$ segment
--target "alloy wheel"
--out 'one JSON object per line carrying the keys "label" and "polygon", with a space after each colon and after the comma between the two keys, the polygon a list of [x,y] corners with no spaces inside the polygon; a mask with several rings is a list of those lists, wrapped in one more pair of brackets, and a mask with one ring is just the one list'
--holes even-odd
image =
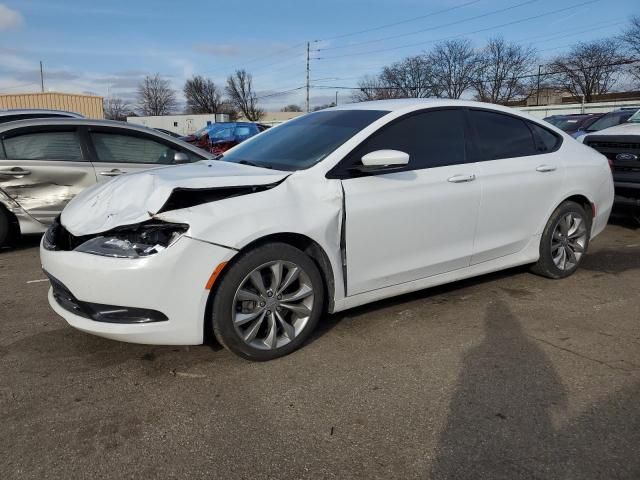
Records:
{"label": "alloy wheel", "polygon": [[576,267],[585,251],[586,244],[588,237],[587,227],[584,218],[579,214],[575,212],[569,212],[562,217],[556,225],[551,240],[551,255],[554,263],[557,268],[564,271],[572,269]]}
{"label": "alloy wheel", "polygon": [[257,267],[244,278],[234,295],[232,317],[234,327],[239,336],[246,344],[258,349],[271,350],[279,348],[289,343],[303,331],[308,322],[312,312],[314,297],[313,285],[308,275],[300,266],[288,261],[273,261]]}

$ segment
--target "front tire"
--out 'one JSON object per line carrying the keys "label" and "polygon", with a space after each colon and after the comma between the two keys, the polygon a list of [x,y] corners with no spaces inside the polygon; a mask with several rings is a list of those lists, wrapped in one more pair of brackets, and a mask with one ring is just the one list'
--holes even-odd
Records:
{"label": "front tire", "polygon": [[580,264],[587,250],[590,238],[591,224],[592,220],[583,207],[574,201],[564,201],[552,214],[543,232],[541,239],[539,261],[531,268],[537,274],[554,279],[564,278],[573,274]]}
{"label": "front tire", "polygon": [[270,243],[241,254],[223,275],[216,289],[212,307],[212,327],[217,340],[227,348],[245,359],[264,361],[277,358],[292,352],[301,346],[315,328],[322,313],[325,295],[324,286],[320,272],[313,260],[299,249],[285,243]]}

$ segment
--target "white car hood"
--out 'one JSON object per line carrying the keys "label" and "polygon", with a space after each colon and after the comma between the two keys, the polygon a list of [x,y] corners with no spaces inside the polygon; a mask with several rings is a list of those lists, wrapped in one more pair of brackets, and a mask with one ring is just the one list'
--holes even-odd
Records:
{"label": "white car hood", "polygon": [[210,160],[186,165],[170,166],[125,175],[89,188],[77,195],[62,212],[61,222],[68,231],[74,235],[79,236],[104,232],[119,226],[136,224],[150,219],[162,208],[174,189],[207,189],[225,187],[266,185],[278,182],[287,177],[291,173],[227,162]]}

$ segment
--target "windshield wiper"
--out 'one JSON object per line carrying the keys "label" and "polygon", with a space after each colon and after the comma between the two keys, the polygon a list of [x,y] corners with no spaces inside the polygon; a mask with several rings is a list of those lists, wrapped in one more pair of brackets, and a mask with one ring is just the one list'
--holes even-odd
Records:
{"label": "windshield wiper", "polygon": [[273,167],[267,164],[259,164],[246,160],[241,160],[236,163],[262,168],[273,169]]}

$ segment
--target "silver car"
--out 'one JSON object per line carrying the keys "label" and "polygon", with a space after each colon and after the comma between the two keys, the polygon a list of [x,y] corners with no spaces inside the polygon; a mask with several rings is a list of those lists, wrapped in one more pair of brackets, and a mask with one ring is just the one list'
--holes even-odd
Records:
{"label": "silver car", "polygon": [[151,129],[118,122],[101,120],[37,118],[0,124],[0,247],[17,234],[42,233],[73,197],[84,189],[98,182],[103,182],[122,174],[171,164],[192,162],[212,158],[211,154],[191,145]]}

